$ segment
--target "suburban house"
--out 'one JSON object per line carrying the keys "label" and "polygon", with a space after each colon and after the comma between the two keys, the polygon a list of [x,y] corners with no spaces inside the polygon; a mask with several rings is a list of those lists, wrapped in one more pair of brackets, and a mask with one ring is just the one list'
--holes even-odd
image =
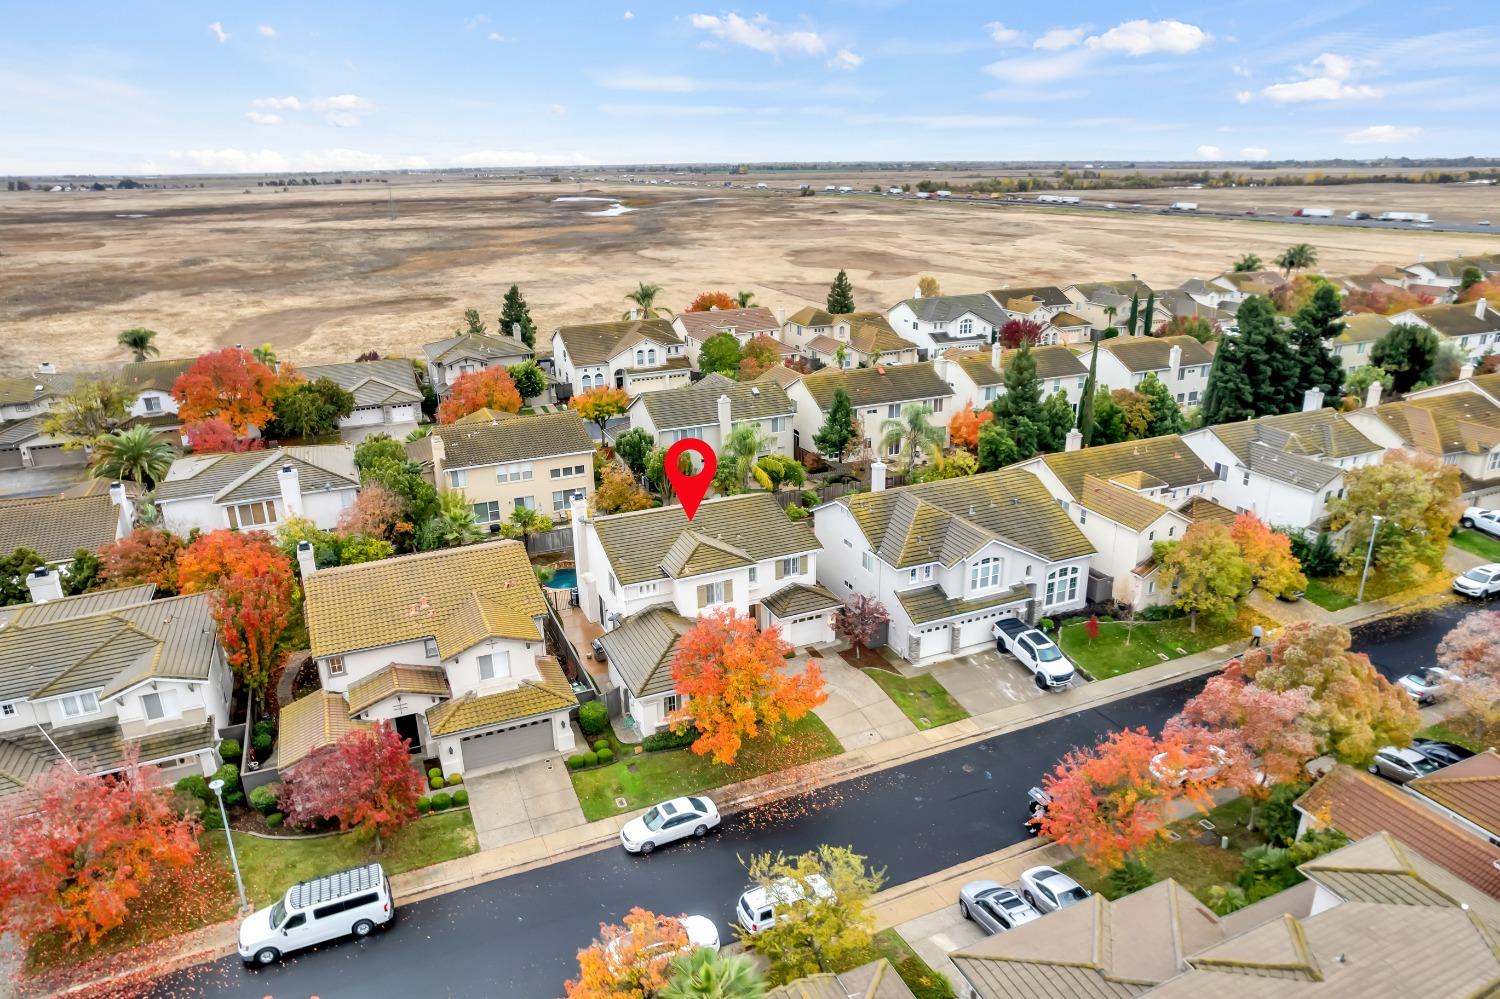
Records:
{"label": "suburban house", "polygon": [[839,603],[825,594],[821,606],[808,608],[809,600],[772,600],[793,587],[817,594],[819,543],[807,521],[792,521],[769,493],[750,493],[703,501],[691,521],[679,505],[605,516],[590,516],[584,503],[576,500],[573,509],[575,564],[582,610],[587,618],[611,630],[646,609],[663,604],[682,617],[694,619],[703,611],[723,607],[754,618],[761,628],[780,625],[784,639],[797,647],[833,641],[829,612]]}
{"label": "suburban house", "polygon": [[172,389],[178,379],[198,361],[194,358],[162,359],[125,363],[120,370],[120,381],[126,389],[136,393],[128,412],[131,417],[160,417],[178,413],[178,404],[172,393]]}
{"label": "suburban house", "polygon": [[[1159,325],[1159,317],[1164,317],[1167,321],[1181,317],[1202,319],[1222,329],[1232,329],[1235,325],[1238,303],[1221,299],[1217,290],[1210,290],[1207,294],[1202,291],[1195,295],[1179,287],[1158,293],[1153,319],[1153,325]],[[1209,305],[1201,298],[1213,303]],[[1128,310],[1124,315],[1128,321]]]}
{"label": "suburban house", "polygon": [[1093,334],[1093,327],[1090,321],[1070,310],[1059,310],[1051,315],[1042,325],[1042,330],[1035,342],[1040,346],[1049,346],[1065,344],[1075,345],[1090,342]]}
{"label": "suburban house", "polygon": [[153,601],[154,587],[149,584],[64,597],[58,571],[42,567],[26,579],[34,602],[0,609],[0,795],[16,794],[33,778],[60,764],[85,773],[102,774],[118,771],[132,751],[139,764],[157,768],[165,784],[189,774],[211,774],[219,765],[219,730],[228,725],[233,676],[219,642],[207,592]]}
{"label": "suburban house", "polygon": [[1500,407],[1500,372],[1493,372],[1486,374],[1475,374],[1465,367],[1458,379],[1410,392],[1404,398],[1409,401],[1454,394],[1475,394]]}
{"label": "suburban house", "polygon": [[35,373],[21,376],[0,377],[0,423],[23,419],[45,413],[73,387],[75,376],[59,374],[53,364],[44,361]]}
{"label": "suburban house", "polygon": [[700,438],[717,453],[733,429],[744,424],[755,424],[771,441],[763,452],[793,456],[793,406],[785,391],[773,381],[738,382],[715,372],[687,386],[639,396],[632,401],[626,415],[632,428],[645,429],[659,446],[666,447],[684,438]]}
{"label": "suburban house", "polygon": [[840,601],[860,592],[877,598],[891,616],[882,643],[912,663],[922,664],[992,646],[991,628],[999,618],[1018,617],[1031,622],[1081,609],[1085,603],[1089,560],[1096,550],[1035,477],[1013,467],[972,476],[885,489],[883,463],[872,465],[872,491],[843,497],[815,508],[814,526],[822,552],[817,579]]}
{"label": "suburban house", "polygon": [[1226,294],[1216,305],[1226,300],[1237,304],[1253,295],[1268,296],[1279,287],[1286,282],[1286,278],[1277,272],[1264,270],[1245,272],[1226,272],[1208,280],[1207,284],[1212,288],[1222,289]]}
{"label": "suburban house", "polygon": [[1487,299],[1480,298],[1473,302],[1425,306],[1405,311],[1389,317],[1391,324],[1412,323],[1426,327],[1457,347],[1472,361],[1500,349],[1500,313],[1491,308]]}
{"label": "suburban house", "polygon": [[671,325],[686,345],[690,362],[696,368],[703,343],[715,335],[726,333],[734,337],[741,347],[757,336],[765,336],[778,340],[781,327],[776,317],[769,309],[762,307],[742,308],[679,313],[671,321]]}
{"label": "suburban house", "polygon": [[802,377],[790,385],[786,392],[796,406],[794,421],[798,447],[812,449],[814,438],[823,426],[826,413],[838,388],[843,388],[849,396],[861,438],[851,448],[851,453],[867,452],[879,447],[888,455],[898,454],[900,445],[882,448],[882,424],[888,419],[899,420],[907,406],[922,405],[933,411],[929,421],[945,427],[955,408],[952,389],[936,370],[933,361],[907,365],[840,370],[836,368],[825,369]]}
{"label": "suburban house", "polygon": [[888,310],[886,315],[891,327],[917,346],[919,360],[933,359],[952,349],[987,348],[995,339],[1008,317],[986,293],[960,295],[916,296],[899,303]]}
{"label": "suburban house", "polygon": [[[1457,466],[1461,472],[1464,497],[1472,504],[1483,505],[1500,497],[1500,407],[1483,391],[1461,391],[1408,397],[1400,401],[1371,406],[1349,412],[1346,417],[1369,439],[1387,448],[1405,448],[1440,459],[1443,463]],[[1476,379],[1452,383],[1474,386]]]}
{"label": "suburban house", "polygon": [[1490,994],[1500,976],[1500,955],[1493,944],[1500,921],[1500,902],[1460,881],[1425,843],[1412,846],[1381,831],[1298,866],[1307,880],[1221,918],[1171,878],[1112,901],[1099,894],[950,953],[969,999],[1032,999],[1037,996],[1110,998],[1201,999],[1206,996],[1395,999],[1465,999]]}
{"label": "suburban house", "polygon": [[88,447],[68,447],[69,438],[48,433],[42,429],[45,414],[31,416],[0,423],[0,471],[25,468],[84,466],[90,461],[91,451]]}
{"label": "suburban house", "polygon": [[1099,385],[1112,391],[1118,389],[1138,389],[1147,373],[1154,373],[1182,407],[1196,406],[1200,401],[1206,388],[1212,360],[1212,354],[1193,337],[1182,335],[1169,337],[1118,337],[1102,341],[1095,347],[1084,351],[1079,359],[1086,369],[1090,364],[1093,351],[1098,349],[1097,380]]}
{"label": "suburban house", "polygon": [[[955,408],[960,409],[966,404],[972,404],[975,409],[984,409],[1004,392],[1003,362],[1015,352],[1005,351],[997,343],[982,351],[950,351],[936,362],[936,369],[953,390]],[[1087,369],[1071,349],[1061,346],[1048,347],[1033,347],[1031,352],[1042,397],[1046,398],[1060,391],[1065,394],[1075,414],[1087,382]]]}
{"label": "suburban house", "polygon": [[1374,345],[1388,333],[1394,324],[1390,318],[1372,313],[1359,313],[1343,316],[1344,329],[1332,339],[1330,346],[1334,354],[1340,359],[1346,377],[1355,370],[1369,364]]}
{"label": "suburban house", "polygon": [[[1309,528],[1325,518],[1327,500],[1344,494],[1344,471],[1382,461],[1386,448],[1372,440],[1341,413],[1328,408],[1311,408],[1305,411],[1207,427],[1184,434],[1182,439],[1205,464],[1211,466],[1219,480],[1217,500],[1233,510],[1252,513],[1269,525]],[[1321,407],[1321,394],[1312,389],[1308,403]]]}
{"label": "suburban house", "polygon": [[622,692],[621,711],[644,737],[662,729],[667,718],[682,707],[686,699],[677,689],[672,675],[672,663],[680,637],[692,627],[693,621],[677,613],[670,603],[652,605],[632,615],[599,638],[607,656],[609,681]]}
{"label": "suburban house", "polygon": [[454,381],[463,375],[498,366],[509,368],[532,358],[533,351],[521,339],[510,336],[463,332],[423,345],[429,381],[438,396],[446,396]]}
{"label": "suburban house", "polygon": [[[1147,301],[1154,292],[1146,283],[1137,279],[1126,279],[1114,281],[1084,282],[1067,285],[1062,290],[1071,303],[1067,310],[1084,319],[1098,330],[1113,326],[1128,336],[1126,329],[1133,297],[1138,301],[1138,314],[1143,315]],[[1153,308],[1153,325],[1169,320],[1171,315],[1159,298]]]}
{"label": "suburban house", "polygon": [[354,395],[354,407],[350,415],[339,419],[340,431],[361,431],[345,438],[356,440],[371,432],[385,432],[399,439],[417,427],[421,417],[422,394],[412,362],[404,358],[388,358],[372,361],[311,365],[296,369],[309,383],[325,377]]}
{"label": "suburban house", "polygon": [[58,566],[68,564],[80,548],[92,552],[127,535],[134,529],[136,516],[135,504],[124,483],[115,482],[104,492],[91,491],[85,494],[0,500],[0,556],[24,547],[36,553],[49,565]]}
{"label": "suburban house", "polygon": [[781,340],[794,349],[796,356],[818,364],[834,367],[853,368],[862,366],[911,364],[918,360],[918,346],[894,330],[884,314],[877,312],[857,312],[845,314],[831,314],[823,309],[808,306],[789,317],[782,328]]}
{"label": "suburban house", "polygon": [[164,526],[183,535],[196,528],[207,532],[221,528],[274,530],[292,517],[308,518],[321,529],[333,529],[341,512],[355,501],[359,484],[350,444],[292,447],[236,453],[189,455],[177,458],[153,495]]}
{"label": "suburban house", "polygon": [[1463,283],[1465,270],[1477,268],[1486,280],[1500,272],[1500,252],[1447,258],[1428,262],[1424,260],[1408,265],[1403,269],[1410,277],[1410,283],[1418,283],[1456,289]]}
{"label": "suburban house", "polygon": [[1048,285],[1044,286],[1015,287],[990,290],[987,294],[1004,312],[1007,320],[1025,318],[1040,323],[1047,323],[1057,313],[1071,310],[1074,302],[1060,287]]}
{"label": "suburban house", "polygon": [[1500,846],[1500,756],[1493,748],[1468,759],[1415,779],[1402,786],[1404,791],[1415,796],[1423,804],[1432,808],[1456,825],[1496,846]]}
{"label": "suburban house", "polygon": [[690,381],[691,369],[686,345],[668,320],[654,319],[637,319],[559,327],[552,333],[552,352],[554,373],[559,383],[570,386],[572,395],[598,387],[622,388],[632,396],[682,386]]}
{"label": "suburban house", "polygon": [[593,494],[595,445],[575,410],[567,409],[552,413],[523,416],[483,410],[452,423],[433,427],[429,435],[405,444],[408,457],[423,467],[437,488],[461,491],[473,507],[477,523],[495,529],[518,508],[536,509],[565,520],[574,493]]}
{"label": "suburban house", "polygon": [[[293,745],[303,755],[336,739],[339,725],[386,720],[427,758],[437,757],[446,776],[569,750],[575,745],[568,715],[577,700],[556,658],[547,654],[543,623],[549,611],[521,542],[505,540],[315,571],[310,546],[298,551],[311,653],[317,664],[323,691],[281,709],[282,744],[290,730],[319,737],[298,736]],[[278,748],[277,768],[296,765]],[[327,718],[340,719],[337,726],[324,724]]]}

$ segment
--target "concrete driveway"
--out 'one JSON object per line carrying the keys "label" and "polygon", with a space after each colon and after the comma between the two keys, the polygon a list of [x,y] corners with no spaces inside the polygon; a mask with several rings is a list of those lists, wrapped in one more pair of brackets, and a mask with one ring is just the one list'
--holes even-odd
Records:
{"label": "concrete driveway", "polygon": [[909,671],[913,673],[928,672],[972,715],[976,716],[1047,696],[1046,692],[1037,687],[1031,673],[1014,658],[991,649]]}
{"label": "concrete driveway", "polygon": [[465,777],[464,786],[469,790],[469,804],[480,849],[490,849],[586,823],[562,756],[554,755],[518,766]]}
{"label": "concrete driveway", "polygon": [[846,751],[915,733],[916,727],[882,689],[862,671],[851,667],[835,654],[818,660],[825,682],[828,698],[824,704],[814,709],[815,713],[837,737]]}

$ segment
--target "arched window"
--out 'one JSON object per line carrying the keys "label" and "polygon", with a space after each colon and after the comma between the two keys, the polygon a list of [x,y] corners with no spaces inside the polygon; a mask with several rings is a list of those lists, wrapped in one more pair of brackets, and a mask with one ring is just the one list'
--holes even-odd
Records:
{"label": "arched window", "polygon": [[959,337],[966,338],[973,336],[973,320],[970,318],[963,318],[959,324]]}
{"label": "arched window", "polygon": [[1072,602],[1077,599],[1080,576],[1080,570],[1076,565],[1055,570],[1047,575],[1044,599],[1044,606],[1049,607]]}
{"label": "arched window", "polygon": [[648,349],[646,364],[653,367],[657,361],[656,352],[654,348]]}
{"label": "arched window", "polygon": [[993,557],[988,557],[971,564],[971,591],[975,591],[994,587],[999,585],[1001,572],[1001,559]]}
{"label": "arched window", "polygon": [[591,388],[591,376],[586,373],[582,377],[581,383],[584,390],[587,390]]}
{"label": "arched window", "polygon": [[645,354],[643,350],[637,349],[635,357],[637,366],[643,366],[645,363]]}

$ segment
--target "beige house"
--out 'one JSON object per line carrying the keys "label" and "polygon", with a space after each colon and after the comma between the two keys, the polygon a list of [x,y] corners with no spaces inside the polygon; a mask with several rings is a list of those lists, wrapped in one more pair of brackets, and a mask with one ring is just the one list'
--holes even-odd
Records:
{"label": "beige house", "polygon": [[859,366],[910,364],[918,360],[918,345],[903,337],[894,330],[886,316],[878,312],[858,312],[836,315],[814,307],[806,307],[788,318],[782,329],[782,341],[792,347],[799,357],[832,367],[854,368]]}
{"label": "beige house", "polygon": [[481,410],[451,424],[435,427],[430,435],[406,445],[409,457],[427,470],[437,488],[462,491],[472,505],[480,525],[499,525],[519,506],[541,511],[565,520],[574,493],[593,494],[594,444],[577,413],[570,409],[554,413],[524,416]]}
{"label": "beige house", "polygon": [[[842,387],[849,396],[860,439],[851,446],[850,455],[856,455],[881,448],[882,428],[886,420],[900,419],[907,406],[922,405],[932,410],[928,422],[945,428],[955,409],[953,390],[935,369],[933,361],[886,368],[882,366],[844,370],[826,368],[791,383],[786,391],[796,406],[794,422],[798,446],[810,449],[838,390]],[[882,449],[887,456],[900,451],[899,446]]]}
{"label": "beige house", "polygon": [[1346,377],[1355,370],[1369,364],[1374,345],[1390,331],[1394,324],[1390,318],[1372,313],[1361,313],[1344,316],[1344,330],[1332,339],[1331,350],[1340,359]]}

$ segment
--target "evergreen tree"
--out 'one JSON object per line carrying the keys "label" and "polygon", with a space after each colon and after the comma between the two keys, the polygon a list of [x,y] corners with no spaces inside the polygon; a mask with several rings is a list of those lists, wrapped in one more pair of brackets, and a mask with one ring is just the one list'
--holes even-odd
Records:
{"label": "evergreen tree", "polygon": [[534,349],[536,340],[536,327],[529,314],[529,308],[517,286],[513,284],[504,296],[501,315],[499,319],[500,333],[511,336],[517,323],[520,327],[520,337],[527,347]]}
{"label": "evergreen tree", "polygon": [[1343,366],[1340,358],[1326,345],[1345,328],[1342,305],[1337,291],[1331,284],[1323,283],[1318,285],[1311,299],[1296,313],[1292,340],[1297,368],[1297,375],[1293,391],[1294,400],[1301,398],[1309,388],[1318,388],[1329,398],[1335,396],[1343,382]]}
{"label": "evergreen tree", "polygon": [[1038,437],[1038,450],[1044,452],[1058,452],[1065,449],[1067,435],[1073,427],[1074,413],[1065,393],[1059,390],[1041,404],[1037,421]]}
{"label": "evergreen tree", "polygon": [[1004,392],[991,406],[997,423],[1004,424],[1008,419],[1018,416],[1034,419],[1041,405],[1040,383],[1037,376],[1035,359],[1029,342],[1023,340],[1020,347],[1008,354],[1003,366]]}
{"label": "evergreen tree", "polygon": [[1254,416],[1274,415],[1300,409],[1301,399],[1296,393],[1297,361],[1291,350],[1288,336],[1280,327],[1273,304],[1265,296],[1250,296],[1241,305],[1236,316],[1240,331],[1236,339],[1238,349],[1235,355],[1251,391],[1251,406]]}
{"label": "evergreen tree", "polygon": [[1153,437],[1171,434],[1181,434],[1185,429],[1185,423],[1181,411],[1166,385],[1160,381],[1154,372],[1149,372],[1144,378],[1137,391],[1149,401],[1150,413],[1147,436]]}
{"label": "evergreen tree", "polygon": [[1201,423],[1206,426],[1249,419],[1258,415],[1254,408],[1254,393],[1240,359],[1241,345],[1238,337],[1224,337],[1219,343],[1211,368],[1200,411]]}
{"label": "evergreen tree", "polygon": [[822,427],[814,437],[813,442],[819,453],[841,462],[846,454],[859,439],[858,430],[854,420],[851,399],[844,388],[838,387],[835,391]]}
{"label": "evergreen tree", "polygon": [[1434,363],[1438,358],[1441,341],[1435,332],[1425,327],[1409,323],[1402,323],[1395,326],[1376,342],[1371,352],[1371,364],[1382,368],[1392,376],[1394,391],[1405,393],[1428,378]]}
{"label": "evergreen tree", "polygon": [[1121,442],[1130,439],[1126,423],[1125,413],[1115,401],[1109,389],[1101,386],[1096,392],[1093,401],[1093,442],[1098,445],[1106,445]]}
{"label": "evergreen tree", "polygon": [[1094,425],[1094,415],[1095,397],[1097,390],[1097,365],[1099,345],[1097,331],[1091,338],[1093,344],[1088,374],[1079,408],[1078,419],[1078,428],[1082,436],[1082,447],[1090,446]]}
{"label": "evergreen tree", "polygon": [[1132,294],[1131,305],[1127,322],[1127,335],[1134,336],[1137,334],[1137,324],[1139,316],[1139,301],[1138,292]]}
{"label": "evergreen tree", "polygon": [[1153,321],[1155,305],[1155,299],[1154,290],[1149,292],[1144,314],[1141,334],[1147,336],[1153,335]]}
{"label": "evergreen tree", "polygon": [[848,314],[855,311],[854,292],[852,285],[845,271],[840,269],[829,290],[826,301],[827,311],[835,315]]}

